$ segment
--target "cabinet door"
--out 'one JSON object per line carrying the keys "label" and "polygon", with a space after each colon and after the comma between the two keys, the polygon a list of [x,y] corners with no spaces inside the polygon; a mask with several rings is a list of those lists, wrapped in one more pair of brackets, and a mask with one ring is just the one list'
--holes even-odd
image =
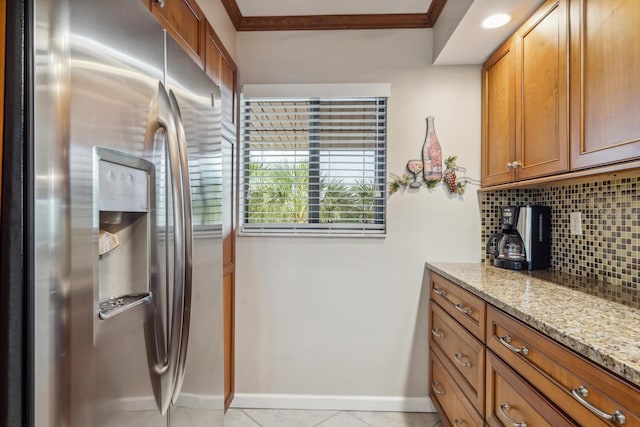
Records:
{"label": "cabinet door", "polygon": [[151,0],[151,11],[162,24],[167,31],[182,47],[192,58],[196,63],[203,67],[203,63],[205,32],[205,20],[204,15],[194,0]]}
{"label": "cabinet door", "polygon": [[211,26],[207,22],[206,28],[205,51],[205,58],[204,62],[205,66],[205,71],[216,85],[220,86],[220,80],[221,66],[223,59],[223,55],[221,51],[219,40]]}
{"label": "cabinet door", "polygon": [[576,169],[640,158],[640,85],[638,81],[640,66],[640,2],[635,0],[570,0],[570,97],[571,119],[571,168]]}
{"label": "cabinet door", "polygon": [[517,55],[516,68],[517,84],[516,91],[516,154],[515,159],[518,163],[516,170],[518,180],[554,174],[567,171],[569,166],[568,158],[567,61],[567,6],[565,0],[549,0],[526,22],[516,34],[516,51]]}
{"label": "cabinet door", "polygon": [[214,82],[221,87],[223,101],[222,106],[222,111],[223,121],[231,131],[235,133],[234,126],[228,126],[236,124],[236,83],[237,67],[224,47],[222,43],[211,26],[207,24],[205,47],[205,71]]}
{"label": "cabinet door", "polygon": [[515,53],[512,40],[509,40],[484,63],[482,72],[483,78],[482,110],[483,114],[482,157],[482,186],[495,185],[513,181],[515,177],[514,170],[507,165],[515,161],[515,91],[514,78],[515,72],[514,61]]}
{"label": "cabinet door", "polygon": [[224,58],[221,64],[221,85],[223,101],[222,110],[223,120],[230,124],[236,124],[236,69],[235,65]]}

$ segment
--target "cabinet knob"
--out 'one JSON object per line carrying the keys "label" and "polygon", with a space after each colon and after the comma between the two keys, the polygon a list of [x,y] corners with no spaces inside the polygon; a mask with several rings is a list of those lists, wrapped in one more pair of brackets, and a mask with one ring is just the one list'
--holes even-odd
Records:
{"label": "cabinet knob", "polygon": [[165,0],[154,0],[154,2],[158,7],[163,8],[165,5]]}
{"label": "cabinet knob", "polygon": [[507,168],[510,169],[515,169],[522,165],[521,164],[521,163],[517,161],[512,161],[514,162],[508,162],[506,165]]}

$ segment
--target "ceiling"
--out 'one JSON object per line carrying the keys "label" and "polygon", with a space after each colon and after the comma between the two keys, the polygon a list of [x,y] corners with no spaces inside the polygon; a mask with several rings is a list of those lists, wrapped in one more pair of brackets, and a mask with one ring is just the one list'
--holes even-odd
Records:
{"label": "ceiling", "polygon": [[421,28],[432,28],[447,0],[283,0],[221,0],[227,11],[237,31],[327,30],[362,29]]}
{"label": "ceiling", "polygon": [[271,0],[267,1],[261,0],[235,0],[244,16],[313,15],[367,14],[425,13],[429,9],[430,0],[346,0]]}
{"label": "ceiling", "polygon": [[[221,0],[237,31],[341,30],[366,29],[434,28],[433,62],[437,65],[460,64],[480,64],[511,34],[522,24],[544,0],[351,0]],[[483,30],[480,24],[485,17],[496,12],[510,13],[513,19],[505,26],[498,29]]]}

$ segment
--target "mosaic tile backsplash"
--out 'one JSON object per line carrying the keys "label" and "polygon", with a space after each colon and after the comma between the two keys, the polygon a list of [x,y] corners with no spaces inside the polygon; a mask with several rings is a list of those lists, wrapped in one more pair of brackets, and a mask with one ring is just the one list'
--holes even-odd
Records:
{"label": "mosaic tile backsplash", "polygon": [[[609,180],[603,179],[585,183],[554,186],[536,189],[503,190],[478,194],[481,215],[482,245],[482,262],[486,260],[484,246],[487,238],[492,234],[500,231],[499,206],[537,204],[550,206],[552,210],[552,244],[551,269],[636,289],[640,289],[640,197],[637,192],[640,187],[640,175]],[[570,235],[570,212],[582,212],[583,235]]]}

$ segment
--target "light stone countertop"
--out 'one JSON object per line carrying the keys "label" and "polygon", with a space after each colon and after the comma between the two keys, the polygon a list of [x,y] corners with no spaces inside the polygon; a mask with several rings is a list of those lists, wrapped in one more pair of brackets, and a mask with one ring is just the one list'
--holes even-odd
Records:
{"label": "light stone countertop", "polygon": [[503,269],[479,263],[453,263],[427,262],[427,268],[439,274],[535,329],[640,387],[640,310],[639,291],[595,282],[591,280],[556,272],[543,271],[533,272],[521,272]]}

